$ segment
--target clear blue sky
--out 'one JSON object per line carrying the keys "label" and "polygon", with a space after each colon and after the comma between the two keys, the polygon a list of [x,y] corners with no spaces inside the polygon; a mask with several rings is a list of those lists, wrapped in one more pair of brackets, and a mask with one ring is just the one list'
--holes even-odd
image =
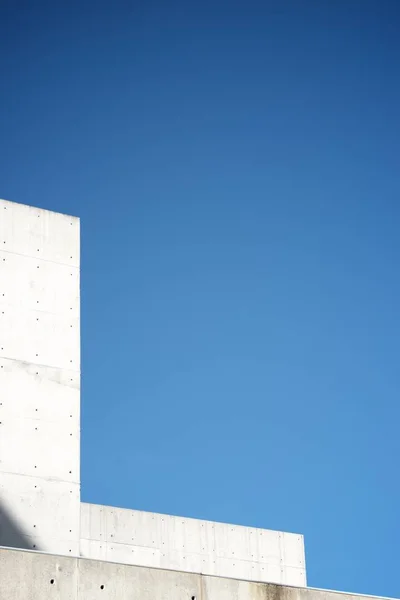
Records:
{"label": "clear blue sky", "polygon": [[400,228],[400,3],[396,0],[337,0],[191,1],[173,0],[50,2],[2,0],[0,7],[0,107],[0,197],[82,217],[82,497],[87,501],[305,533],[309,585],[400,597],[399,368]]}

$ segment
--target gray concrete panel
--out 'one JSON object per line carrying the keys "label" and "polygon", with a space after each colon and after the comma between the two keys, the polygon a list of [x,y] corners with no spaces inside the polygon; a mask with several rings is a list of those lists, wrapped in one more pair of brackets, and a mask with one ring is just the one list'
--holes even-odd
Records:
{"label": "gray concrete panel", "polygon": [[80,418],[79,245],[79,219],[35,208],[0,200],[0,524],[0,544],[79,555],[80,494]]}
{"label": "gray concrete panel", "polygon": [[74,559],[46,554],[0,549],[0,600],[42,600],[50,598],[57,600],[77,600],[79,577],[78,559]]}
{"label": "gray concrete panel", "polygon": [[226,577],[239,577],[243,579],[264,581],[294,585],[306,585],[306,578],[303,536],[299,535],[172,516],[82,503],[81,508],[81,555],[90,558],[98,558],[129,564],[137,564]]}
{"label": "gray concrete panel", "polygon": [[79,267],[80,261],[79,226],[79,219],[66,215],[0,199],[0,233],[1,245],[4,251],[13,254],[37,258],[41,260],[53,262],[70,266]]}
{"label": "gray concrete panel", "polygon": [[[80,497],[80,485],[67,482],[53,481],[48,479],[7,473],[3,473],[0,477],[0,491],[1,505],[0,512],[4,513],[9,521],[18,525],[25,538],[24,548],[43,550],[50,547],[57,553],[78,555],[76,540],[79,535],[79,517],[76,510]],[[8,545],[14,545],[11,540]],[[3,538],[1,544],[5,545]]]}
{"label": "gray concrete panel", "polygon": [[5,549],[0,549],[0,598],[10,600],[42,600],[47,597],[59,600],[251,600],[367,600],[368,596],[352,595],[335,592],[297,587],[289,587],[273,584],[210,576],[91,560],[63,557],[53,555]]}
{"label": "gray concrete panel", "polygon": [[107,561],[246,579],[301,585],[306,584],[303,536],[117,508],[80,504],[80,275],[79,271],[80,237],[79,219],[28,206],[0,200],[0,544],[68,555],[81,555]]}

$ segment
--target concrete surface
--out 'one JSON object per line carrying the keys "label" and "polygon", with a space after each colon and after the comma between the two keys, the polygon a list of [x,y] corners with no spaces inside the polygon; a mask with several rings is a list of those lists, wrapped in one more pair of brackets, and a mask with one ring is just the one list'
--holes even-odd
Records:
{"label": "concrete surface", "polygon": [[81,508],[81,555],[88,558],[190,572],[293,585],[306,586],[304,544],[303,536],[295,534],[237,526],[226,524],[125,509],[82,503]]}
{"label": "concrete surface", "polygon": [[[80,503],[80,224],[77,218],[6,201],[0,199],[0,545],[70,556],[82,556],[109,561],[212,575],[305,586],[306,582],[303,536],[299,535],[256,529],[150,513]],[[38,565],[43,558],[34,559],[29,555],[14,555],[25,565]],[[62,585],[68,587],[63,576],[72,563],[64,563]],[[87,569],[96,569],[96,563],[88,563]],[[104,572],[117,568],[106,566]],[[181,581],[188,577],[182,574]]]}
{"label": "concrete surface", "polygon": [[64,600],[358,600],[369,597],[334,592],[283,586],[173,571],[76,558],[55,556],[32,552],[0,549],[0,598],[10,600],[41,600],[45,599]]}
{"label": "concrete surface", "polygon": [[0,200],[0,506],[0,545],[32,548],[65,554],[79,555],[80,485],[80,393],[79,266],[80,260],[79,219],[11,202]]}

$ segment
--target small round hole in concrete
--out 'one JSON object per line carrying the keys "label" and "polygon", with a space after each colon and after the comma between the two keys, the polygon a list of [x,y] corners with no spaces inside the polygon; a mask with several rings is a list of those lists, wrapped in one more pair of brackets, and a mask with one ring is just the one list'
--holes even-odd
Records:
{"label": "small round hole in concrete", "polygon": [[54,584],[55,580],[54,582],[54,579],[51,579],[50,582],[50,584]]}
{"label": "small round hole in concrete", "polygon": [[103,590],[105,586],[102,584],[101,586],[100,584],[100,589]]}

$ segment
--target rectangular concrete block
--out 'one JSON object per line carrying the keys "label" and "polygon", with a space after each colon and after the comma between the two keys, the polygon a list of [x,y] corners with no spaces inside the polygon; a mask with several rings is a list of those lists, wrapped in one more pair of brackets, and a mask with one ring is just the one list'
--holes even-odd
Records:
{"label": "rectangular concrete block", "polygon": [[93,561],[81,559],[79,563],[79,581],[78,600],[153,600],[157,598],[164,600],[201,600],[201,579],[199,575],[154,569]]}
{"label": "rectangular concrete block", "polygon": [[26,256],[9,252],[0,247],[0,267],[4,280],[12,281],[12,285],[8,289],[3,298],[7,305],[20,309],[41,312],[50,312],[54,314],[69,315],[73,317],[79,317],[79,267],[73,267],[48,260],[42,260],[37,257]]}
{"label": "rectangular concrete block", "polygon": [[300,568],[305,569],[305,560],[304,543],[298,543],[303,541],[302,536],[295,534],[284,532],[281,535],[281,557],[284,564],[289,567]]}
{"label": "rectangular concrete block", "polygon": [[201,573],[211,575],[294,585],[306,585],[304,558],[304,541],[302,536],[298,535],[179,517],[83,503],[81,507],[81,551],[89,558],[99,558],[130,564],[153,566],[187,572]]}
{"label": "rectangular concrete block", "polygon": [[[68,314],[63,315],[47,312],[21,309],[1,302],[0,329],[2,336],[1,357],[26,362],[33,364],[79,372],[80,366],[79,319]],[[0,267],[0,277],[2,276]]]}
{"label": "rectangular concrete block", "polygon": [[0,529],[0,545],[10,545],[75,555],[79,553],[80,492],[80,348],[79,219],[27,206],[0,200],[0,518],[3,525]]}
{"label": "rectangular concrete block", "polygon": [[54,480],[79,482],[79,425],[71,419],[61,424],[51,421],[37,419],[9,418],[4,410],[1,425],[0,450],[1,461],[0,466],[0,472],[6,472]]}
{"label": "rectangular concrete block", "polygon": [[[79,556],[79,520],[80,484],[49,480],[44,478],[32,477],[10,473],[2,473],[0,477],[0,523],[4,523],[0,530],[2,545],[55,552],[68,555]],[[5,528],[7,527],[20,534],[8,535],[8,539],[5,538]]]}
{"label": "rectangular concrete block", "polygon": [[97,560],[107,561],[107,546],[102,541],[86,539],[82,538],[80,542],[80,556],[83,558],[89,558]]}
{"label": "rectangular concrete block", "polygon": [[230,578],[217,577],[153,568],[119,564],[108,562],[58,556],[5,549],[0,549],[0,598],[10,600],[41,600],[49,598],[60,600],[236,600],[368,600],[367,596],[354,595],[328,591],[261,583]]}
{"label": "rectangular concrete block", "polygon": [[0,544],[69,555],[81,555],[110,562],[221,576],[305,586],[304,540],[297,535],[112,507],[80,504],[80,224],[77,218],[6,201],[0,199]]}
{"label": "rectangular concrete block", "polygon": [[0,238],[2,249],[6,252],[13,254],[37,258],[42,260],[70,266],[79,267],[80,261],[80,241],[79,222],[78,218],[17,203],[4,200],[0,200]]}
{"label": "rectangular concrete block", "polygon": [[133,511],[109,507],[102,507],[106,518],[106,540],[111,543],[118,542],[116,543],[155,548],[159,546],[160,533],[158,519],[156,515],[143,513],[136,519]]}
{"label": "rectangular concrete block", "polygon": [[[79,373],[72,371],[36,365],[21,361],[2,358],[1,363],[1,392],[2,412],[5,418],[16,419],[29,419],[41,422],[45,421],[57,425],[71,422],[77,431],[81,423],[79,422],[80,406]],[[18,402],[14,401],[18,397]]]}
{"label": "rectangular concrete block", "polygon": [[77,600],[79,580],[79,571],[76,559],[37,553],[0,549],[0,598],[6,600],[42,600],[50,598],[57,600]]}

